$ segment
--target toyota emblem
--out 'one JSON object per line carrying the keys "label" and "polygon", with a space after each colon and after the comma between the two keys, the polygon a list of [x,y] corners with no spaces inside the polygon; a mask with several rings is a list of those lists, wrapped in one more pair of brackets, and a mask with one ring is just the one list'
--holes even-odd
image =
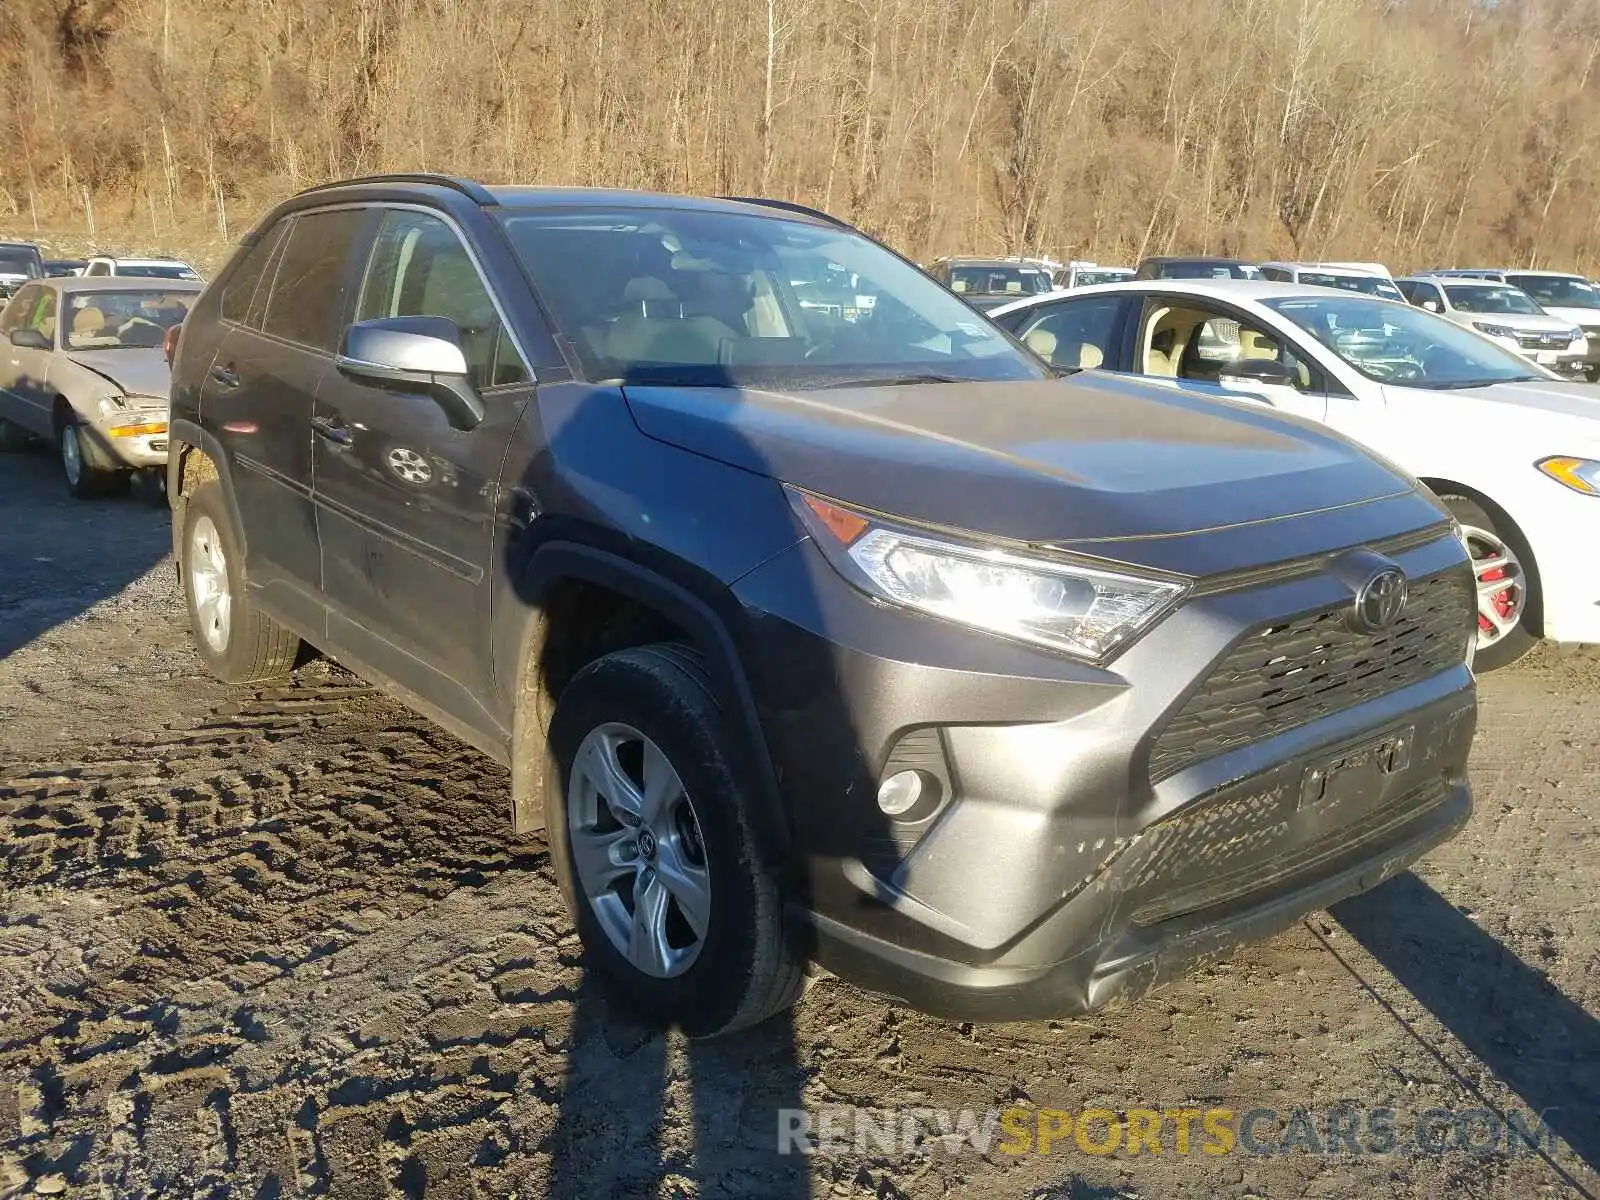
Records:
{"label": "toyota emblem", "polygon": [[1351,615],[1353,627],[1362,632],[1377,632],[1391,626],[1402,613],[1407,599],[1408,587],[1406,576],[1397,568],[1390,567],[1379,571],[1368,579],[1357,592]]}

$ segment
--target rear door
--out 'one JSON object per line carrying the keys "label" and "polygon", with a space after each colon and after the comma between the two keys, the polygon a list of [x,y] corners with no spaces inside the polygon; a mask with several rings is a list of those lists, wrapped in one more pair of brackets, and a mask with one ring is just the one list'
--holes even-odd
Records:
{"label": "rear door", "polygon": [[423,315],[449,318],[456,326],[474,384],[485,404],[486,419],[471,431],[453,428],[437,401],[417,384],[379,384],[334,370],[323,375],[316,401],[313,473],[331,637],[397,683],[476,728],[491,730],[497,725],[482,702],[492,692],[489,599],[496,563],[492,562],[498,480],[506,445],[533,391],[525,357],[511,337],[487,283],[455,226],[435,212],[399,207],[383,210],[358,292],[354,320]]}
{"label": "rear door", "polygon": [[316,388],[331,368],[335,344],[346,319],[366,210],[341,208],[295,214],[282,220],[257,244],[256,251],[230,279],[222,301],[226,332],[202,387],[201,423],[218,438],[226,455],[247,548],[250,583],[267,605],[313,639],[323,635],[321,560],[312,495],[312,418]]}

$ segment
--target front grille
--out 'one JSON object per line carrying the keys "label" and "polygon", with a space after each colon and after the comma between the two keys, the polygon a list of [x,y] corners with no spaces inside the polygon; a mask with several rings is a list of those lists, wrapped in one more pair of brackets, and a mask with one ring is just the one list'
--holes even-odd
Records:
{"label": "front grille", "polygon": [[1571,335],[1560,333],[1548,333],[1546,334],[1519,334],[1517,339],[1520,346],[1530,349],[1566,349],[1571,343]]}
{"label": "front grille", "polygon": [[1455,572],[1412,582],[1404,610],[1394,624],[1379,634],[1360,633],[1348,627],[1349,601],[1253,631],[1235,644],[1159,735],[1150,753],[1150,775],[1156,782],[1198,762],[1287,731],[1425,679],[1462,662],[1474,612],[1470,581]]}

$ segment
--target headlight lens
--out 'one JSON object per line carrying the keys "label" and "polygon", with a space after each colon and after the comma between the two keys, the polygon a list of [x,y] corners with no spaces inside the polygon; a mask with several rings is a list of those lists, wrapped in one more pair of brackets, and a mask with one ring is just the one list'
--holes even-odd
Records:
{"label": "headlight lens", "polygon": [[97,402],[97,408],[102,419],[112,420],[129,411],[127,406],[126,397],[119,392],[101,397]]}
{"label": "headlight lens", "polygon": [[1589,459],[1566,456],[1550,456],[1535,463],[1536,468],[1551,478],[1571,489],[1587,495],[1600,496],[1600,462]]}
{"label": "headlight lens", "polygon": [[1584,330],[1579,327],[1574,327],[1570,332],[1570,338],[1575,341],[1585,339],[1586,335]]}
{"label": "headlight lens", "polygon": [[1188,587],[1182,581],[1130,573],[1074,560],[1041,558],[986,546],[975,536],[970,542],[908,527],[839,505],[797,488],[787,488],[795,509],[832,565],[853,584],[873,597],[1001,636],[1041,646],[1091,662],[1104,662],[1169,611]]}
{"label": "headlight lens", "polygon": [[1506,338],[1512,338],[1516,336],[1515,331],[1505,326],[1495,324],[1488,322],[1478,322],[1474,321],[1473,327],[1491,337]]}

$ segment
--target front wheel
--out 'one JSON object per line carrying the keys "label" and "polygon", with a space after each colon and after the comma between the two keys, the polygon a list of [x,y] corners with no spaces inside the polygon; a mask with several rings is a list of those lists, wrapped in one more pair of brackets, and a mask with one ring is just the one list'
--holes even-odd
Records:
{"label": "front wheel", "polygon": [[182,572],[195,646],[202,660],[213,675],[230,684],[264,682],[283,677],[291,671],[301,646],[300,639],[261,611],[251,602],[244,585],[244,566],[218,483],[205,482],[188,498],[185,515]]}
{"label": "front wheel", "polygon": [[124,480],[123,472],[107,464],[101,451],[83,435],[83,427],[73,416],[67,415],[60,420],[57,430],[58,451],[64,478],[71,496],[78,499],[92,499],[106,494]]}
{"label": "front wheel", "polygon": [[546,772],[545,813],[553,866],[591,964],[609,979],[625,1000],[646,1015],[697,1037],[717,1035],[758,1023],[792,1005],[801,985],[799,958],[785,930],[779,886],[762,864],[732,768],[721,711],[700,658],[684,646],[665,644],[618,651],[587,666],[562,691],[548,736],[554,769]]}
{"label": "front wheel", "polygon": [[1535,586],[1524,565],[1526,553],[1519,533],[1502,518],[1498,520],[1477,502],[1464,496],[1447,495],[1440,498],[1459,523],[1474,567],[1477,599],[1475,669],[1481,673],[1507,666],[1524,656],[1538,640],[1526,627],[1525,615],[1536,599]]}

